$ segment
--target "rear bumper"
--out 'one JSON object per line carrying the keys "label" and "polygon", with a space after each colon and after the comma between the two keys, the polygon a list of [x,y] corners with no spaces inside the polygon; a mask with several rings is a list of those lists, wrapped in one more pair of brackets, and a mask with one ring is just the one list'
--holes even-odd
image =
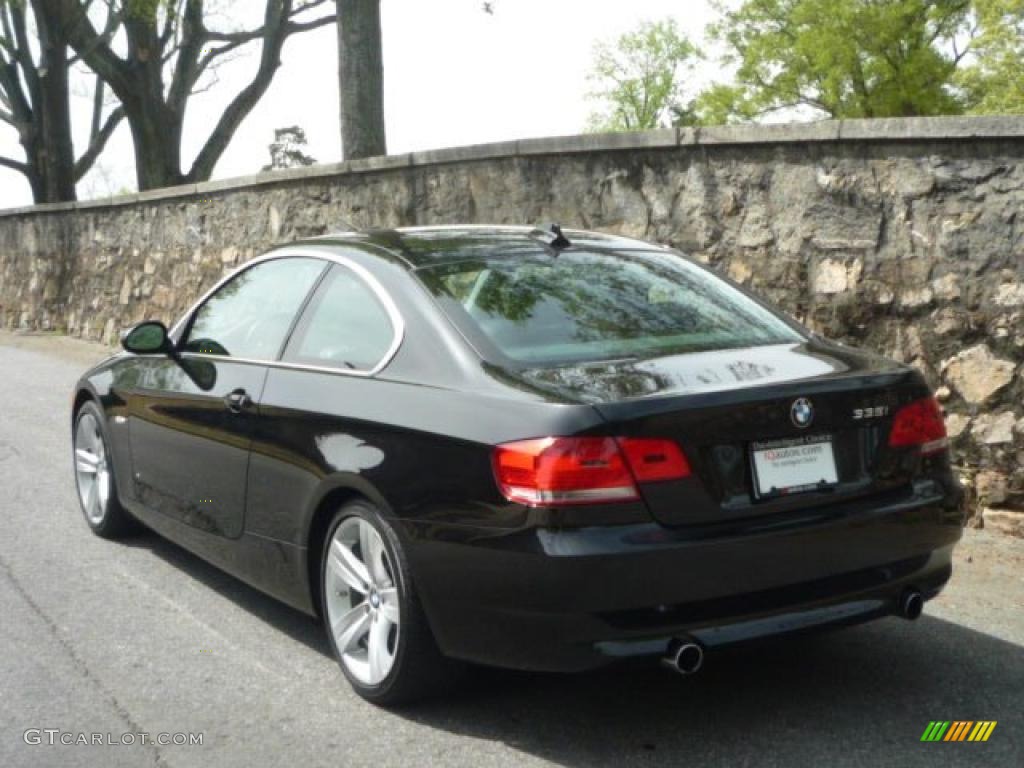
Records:
{"label": "rear bumper", "polygon": [[709,646],[727,645],[787,633],[860,622],[895,612],[899,595],[908,587],[922,591],[926,599],[935,596],[950,577],[953,544],[961,537],[963,519],[956,498],[930,483],[900,498],[853,503],[793,519],[732,524],[726,529],[669,529],[655,523],[565,530],[533,529],[513,532],[406,522],[402,528],[423,602],[442,651],[450,656],[493,665],[533,670],[576,671],[600,666],[620,657],[662,653],[671,637],[689,635]]}

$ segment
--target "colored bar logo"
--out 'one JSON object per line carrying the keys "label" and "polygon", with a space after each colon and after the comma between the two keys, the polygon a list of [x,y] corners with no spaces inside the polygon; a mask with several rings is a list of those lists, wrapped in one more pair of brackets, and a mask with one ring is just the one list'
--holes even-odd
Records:
{"label": "colored bar logo", "polygon": [[978,742],[988,741],[998,721],[930,721],[919,741],[926,742],[946,741],[951,742],[976,741]]}

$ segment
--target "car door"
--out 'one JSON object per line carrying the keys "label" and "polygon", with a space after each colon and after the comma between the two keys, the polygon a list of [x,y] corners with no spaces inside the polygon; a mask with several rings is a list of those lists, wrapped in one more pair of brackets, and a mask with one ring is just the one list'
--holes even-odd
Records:
{"label": "car door", "polygon": [[328,262],[308,257],[283,257],[263,260],[242,271],[211,293],[187,320],[174,357],[158,356],[143,358],[138,390],[129,399],[129,427],[135,501],[213,535],[238,538],[243,529],[249,451],[269,363],[276,359],[306,299],[326,269]]}

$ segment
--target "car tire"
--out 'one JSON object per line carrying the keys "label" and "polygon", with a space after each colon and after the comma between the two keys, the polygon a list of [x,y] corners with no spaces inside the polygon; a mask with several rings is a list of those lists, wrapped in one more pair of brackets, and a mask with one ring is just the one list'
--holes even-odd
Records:
{"label": "car tire", "polygon": [[357,694],[369,702],[383,706],[395,706],[434,696],[448,690],[458,677],[461,666],[440,653],[420,603],[405,554],[397,535],[371,503],[360,500],[348,503],[338,510],[327,530],[321,558],[320,581],[321,614],[330,646],[345,676]]}
{"label": "car tire", "polygon": [[78,500],[87,524],[96,535],[108,539],[118,539],[138,531],[139,525],[124,508],[119,501],[112,457],[103,414],[98,406],[91,401],[84,404],[75,416],[73,434],[73,459]]}

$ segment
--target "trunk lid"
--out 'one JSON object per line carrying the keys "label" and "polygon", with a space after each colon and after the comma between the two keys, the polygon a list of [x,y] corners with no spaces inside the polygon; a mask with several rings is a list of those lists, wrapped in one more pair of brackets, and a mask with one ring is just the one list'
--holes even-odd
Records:
{"label": "trunk lid", "polygon": [[[918,371],[876,356],[817,340],[803,343],[697,353],[639,361],[625,361],[519,372],[532,386],[562,397],[592,403],[617,436],[672,438],[682,446],[690,462],[693,475],[683,480],[642,485],[641,490],[652,515],[665,525],[703,525],[826,505],[870,494],[893,493],[908,489],[916,468],[910,456],[886,448],[893,413],[902,405],[929,392]],[[803,444],[825,439],[830,445],[835,467],[834,482],[797,491],[760,489],[752,451]],[[798,399],[811,405],[811,423],[799,427],[792,413]]]}

